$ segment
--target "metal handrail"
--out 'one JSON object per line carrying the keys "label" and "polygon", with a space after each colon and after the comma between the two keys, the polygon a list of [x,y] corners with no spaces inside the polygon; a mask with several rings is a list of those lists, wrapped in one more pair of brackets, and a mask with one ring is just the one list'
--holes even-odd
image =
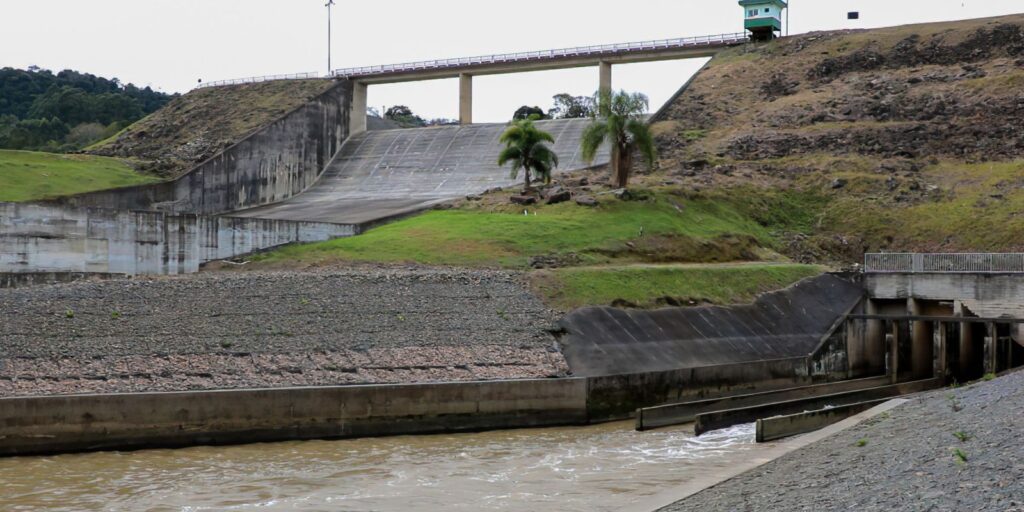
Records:
{"label": "metal handrail", "polygon": [[301,73],[274,75],[270,75],[224,80],[202,83],[197,86],[197,89],[202,88],[243,84],[256,83],[279,80],[284,80],[307,79],[319,78],[319,72],[309,72],[305,73]]}
{"label": "metal handrail", "polygon": [[865,273],[1024,273],[1024,253],[865,253],[864,269]]}
{"label": "metal handrail", "polygon": [[435,60],[409,62],[394,64],[345,68],[332,71],[332,76],[346,78],[396,73],[429,69],[441,69],[543,59],[629,53],[634,52],[702,46],[737,44],[750,40],[745,32],[737,33],[656,40],[627,43],[587,46],[528,52],[524,52]]}

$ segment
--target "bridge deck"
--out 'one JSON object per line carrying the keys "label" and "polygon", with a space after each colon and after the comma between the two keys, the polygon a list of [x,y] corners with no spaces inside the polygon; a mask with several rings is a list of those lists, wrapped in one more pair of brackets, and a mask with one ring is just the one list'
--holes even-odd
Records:
{"label": "bridge deck", "polygon": [[[316,184],[306,192],[281,203],[234,213],[233,216],[289,220],[346,223],[363,223],[424,209],[439,202],[521,182],[522,176],[517,180],[509,179],[509,168],[497,166],[497,156],[501,148],[498,140],[506,124],[477,124],[471,125],[366,132],[350,138]],[[590,121],[586,119],[539,121],[538,126],[555,136],[553,148],[561,160],[560,170],[573,170],[587,167],[579,152],[580,135]],[[608,152],[605,148],[595,160],[595,164],[608,163]]]}

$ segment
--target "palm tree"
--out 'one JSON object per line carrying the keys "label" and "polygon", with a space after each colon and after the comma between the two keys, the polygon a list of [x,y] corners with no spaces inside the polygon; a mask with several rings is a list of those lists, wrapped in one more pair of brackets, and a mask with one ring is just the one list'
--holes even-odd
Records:
{"label": "palm tree", "polygon": [[609,91],[600,91],[597,96],[597,110],[592,122],[582,134],[581,143],[582,156],[588,163],[593,161],[599,148],[607,141],[612,145],[611,158],[612,174],[619,189],[627,187],[632,168],[634,152],[639,151],[649,167],[653,167],[657,157],[653,136],[644,118],[649,106],[648,98],[640,93],[629,93],[622,91],[613,94]]}
{"label": "palm tree", "polygon": [[513,121],[509,127],[500,137],[499,141],[507,146],[500,154],[498,160],[498,165],[503,166],[507,163],[512,162],[510,178],[517,179],[520,168],[525,171],[525,186],[528,191],[531,187],[531,174],[549,184],[552,170],[558,166],[558,157],[544,142],[555,143],[552,135],[535,127],[534,122],[538,117],[532,114],[529,118]]}

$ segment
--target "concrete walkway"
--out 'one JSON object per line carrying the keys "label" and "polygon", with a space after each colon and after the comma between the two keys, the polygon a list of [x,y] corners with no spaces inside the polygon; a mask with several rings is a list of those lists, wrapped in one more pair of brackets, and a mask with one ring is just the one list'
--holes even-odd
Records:
{"label": "concrete walkway", "polygon": [[[507,125],[499,123],[364,132],[349,139],[316,184],[303,194],[281,203],[238,212],[234,216],[289,220],[361,224],[424,209],[443,201],[483,192],[489,189],[514,185],[523,179],[510,179],[508,167],[499,167],[496,160],[502,146],[498,140]],[[561,160],[560,171],[568,171],[587,167],[580,154],[580,137],[590,119],[540,121],[537,126],[555,136],[553,148]],[[602,150],[593,164],[608,163],[608,150]]]}

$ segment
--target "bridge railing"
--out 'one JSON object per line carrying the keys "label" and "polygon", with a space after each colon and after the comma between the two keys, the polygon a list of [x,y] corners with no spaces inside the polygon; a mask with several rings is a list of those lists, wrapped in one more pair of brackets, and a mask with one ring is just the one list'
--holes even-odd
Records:
{"label": "bridge railing", "polygon": [[870,253],[865,255],[864,269],[865,273],[1024,273],[1024,253]]}
{"label": "bridge railing", "polygon": [[539,51],[511,53],[459,58],[410,62],[395,64],[346,68],[332,71],[333,76],[346,78],[387,74],[421,70],[454,68],[467,66],[554,59],[572,57],[631,53],[635,52],[727,44],[736,44],[748,41],[747,33],[737,33],[635,42],[627,43],[587,46]]}
{"label": "bridge railing", "polygon": [[196,88],[202,88],[222,86],[256,83],[279,80],[285,80],[308,79],[319,78],[319,72],[308,72],[306,73],[283,74],[277,75],[268,75],[216,81],[208,82],[199,84]]}

